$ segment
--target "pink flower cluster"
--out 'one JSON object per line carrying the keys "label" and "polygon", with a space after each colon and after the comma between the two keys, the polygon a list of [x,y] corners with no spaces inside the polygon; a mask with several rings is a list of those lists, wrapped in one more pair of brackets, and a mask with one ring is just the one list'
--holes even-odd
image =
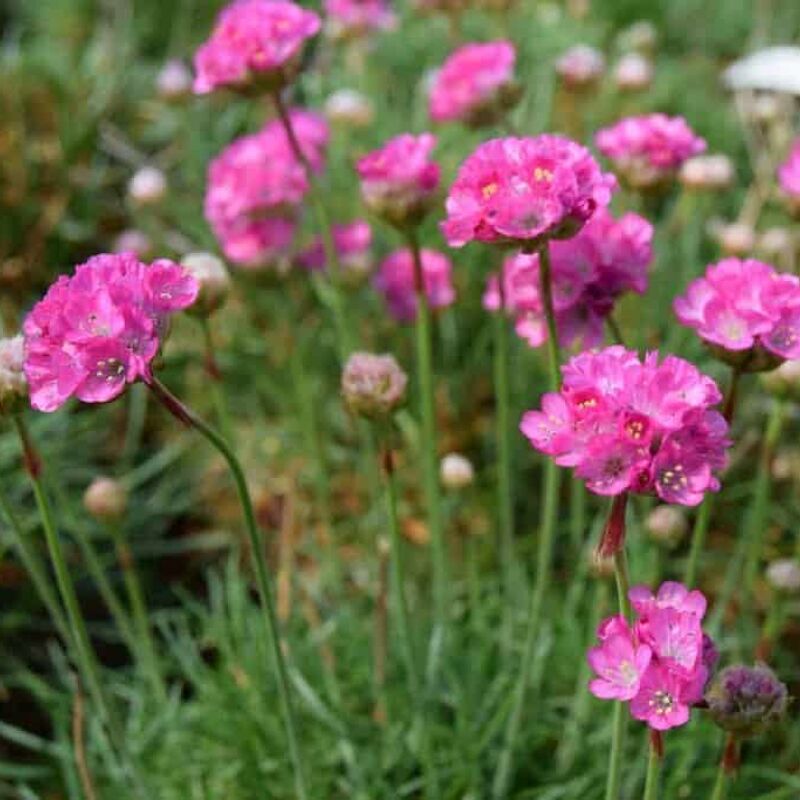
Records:
{"label": "pink flower cluster", "polygon": [[319,16],[287,0],[234,0],[220,14],[209,40],[199,48],[195,56],[194,93],[205,94],[218,88],[247,89],[254,83],[261,85],[266,89],[277,89],[289,78],[297,67],[304,42],[319,31],[321,23]]}
{"label": "pink flower cluster", "polygon": [[[554,308],[560,345],[568,347],[578,343],[583,348],[596,346],[603,339],[603,322],[612,311],[616,299],[627,290],[642,294],[647,288],[647,268],[652,258],[653,226],[646,220],[632,212],[616,220],[606,208],[598,210],[584,227],[571,239],[552,242],[550,246]],[[503,266],[503,299],[497,276],[490,277],[483,301],[484,307],[491,311],[498,311],[504,304],[506,312],[514,316],[517,334],[535,348],[548,338],[544,306],[540,291],[539,255],[518,254],[507,258]]]}
{"label": "pink flower cluster", "polygon": [[550,135],[542,135],[531,138],[499,138],[482,143],[462,164],[446,200],[447,219],[441,224],[443,232],[450,246],[459,247],[472,240],[523,245],[547,238],[567,238],[575,234],[598,208],[609,204],[616,182],[613,175],[601,172],[598,164],[586,148],[566,138]]}
{"label": "pink flower cluster", "polygon": [[778,168],[778,178],[781,190],[789,199],[793,210],[800,210],[800,137],[794,141],[788,159]]}
{"label": "pink flower cluster", "polygon": [[[348,224],[334,225],[332,230],[333,242],[341,267],[346,273],[363,274],[369,270],[370,262],[370,250],[372,242],[372,231],[368,223],[363,220],[357,220]],[[325,251],[320,237],[316,237],[312,245],[298,255],[297,262],[303,268],[314,271],[325,269],[326,265]]]}
{"label": "pink flower cluster", "polygon": [[[402,249],[394,252],[384,259],[380,266],[374,282],[375,287],[384,297],[390,314],[399,322],[414,321],[417,311],[416,283],[413,257],[410,249]],[[422,280],[429,305],[433,308],[442,308],[451,305],[455,299],[455,292],[452,282],[452,263],[446,255],[434,250],[425,249],[421,250]]]}
{"label": "pink flower cluster", "polygon": [[660,112],[648,115],[625,118],[609,128],[602,129],[596,134],[595,141],[600,152],[611,160],[616,168],[633,188],[649,188],[672,180],[683,162],[706,150],[706,142],[693,132],[683,117],[670,117]]}
{"label": "pink flower cluster", "polygon": [[546,393],[542,399],[542,410],[525,412],[520,429],[536,449],[554,458],[557,465],[575,467],[575,474],[584,480],[588,489],[599,495],[620,495],[627,492],[654,494],[666,502],[694,506],[700,503],[706,491],[717,491],[720,483],[715,476],[726,464],[728,425],[721,414],[710,408],[722,399],[716,383],[688,362],[671,355],[659,362],[657,353],[649,353],[644,360],[622,346],[612,346],[601,350],[584,352],[574,357],[562,368],[563,384],[559,393]]}
{"label": "pink flower cluster", "polygon": [[[226,148],[209,166],[205,202],[205,214],[227,258],[240,266],[254,268],[274,263],[284,257],[293,239],[297,212],[309,188],[308,179],[303,166],[295,156],[279,120],[272,120],[258,133],[239,138]],[[292,126],[303,152],[314,170],[322,170],[329,133],[326,121],[320,114],[300,109],[293,109],[290,113]]]}
{"label": "pink flower cluster", "polygon": [[721,359],[745,371],[757,371],[774,368],[783,360],[800,358],[800,278],[794,275],[778,273],[774,267],[756,260],[728,258],[708,267],[704,276],[691,282],[685,294],[674,301],[674,310],[681,323],[695,329]]}
{"label": "pink flower cluster", "polygon": [[30,389],[31,406],[41,411],[51,412],[63,405],[71,395],[89,403],[108,402],[123,392],[126,385],[139,379],[150,380],[150,365],[159,348],[170,315],[191,305],[198,295],[198,283],[185,269],[168,260],[158,260],[147,266],[130,253],[97,255],[75,269],[73,277],[61,275],[24,321],[25,353],[24,370]]}
{"label": "pink flower cluster", "polygon": [[357,171],[361,181],[361,192],[365,203],[370,210],[394,225],[401,227],[419,222],[431,207],[439,184],[440,166],[430,158],[436,143],[436,137],[428,132],[419,135],[403,134],[394,137],[380,148],[365,155],[357,162]]}
{"label": "pink flower cluster", "polygon": [[632,717],[648,724],[650,728],[662,731],[685,724],[689,719],[691,707],[702,700],[705,687],[717,660],[717,652],[711,639],[703,633],[701,625],[708,604],[702,593],[696,590],[690,591],[680,583],[664,582],[655,596],[645,587],[636,587],[630,590],[629,597],[637,617],[632,626],[622,615],[603,620],[598,629],[599,646],[590,649],[587,658],[597,677],[590,682],[589,689],[597,698],[627,701]]}
{"label": "pink flower cluster", "polygon": [[326,23],[329,34],[335,39],[357,37],[366,35],[373,31],[389,30],[395,26],[396,18],[386,0],[325,0],[324,6],[327,17]]}
{"label": "pink flower cluster", "polygon": [[438,122],[458,120],[474,125],[493,120],[498,113],[508,109],[514,100],[513,76],[516,54],[513,46],[508,40],[484,43],[464,45],[451,54],[436,75],[429,95],[429,112],[432,119]]}

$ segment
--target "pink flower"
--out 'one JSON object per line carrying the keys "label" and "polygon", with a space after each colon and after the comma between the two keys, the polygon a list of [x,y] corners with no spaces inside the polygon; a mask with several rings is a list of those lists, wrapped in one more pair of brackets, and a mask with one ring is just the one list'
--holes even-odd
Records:
{"label": "pink flower", "polygon": [[284,84],[297,69],[304,42],[318,33],[321,22],[316,14],[286,0],[234,0],[220,13],[210,38],[196,53],[194,91],[198,94],[206,94],[218,88],[247,89],[259,84],[266,90],[275,90]]}
{"label": "pink flower", "polygon": [[643,116],[625,118],[609,128],[602,129],[596,134],[595,141],[601,153],[613,161],[615,167],[632,187],[642,189],[653,187],[672,180],[684,161],[706,149],[705,141],[694,134],[684,118],[655,113]]}
{"label": "pink flower", "polygon": [[[385,298],[390,314],[399,322],[413,321],[416,316],[417,304],[413,258],[410,249],[402,249],[392,253],[382,262],[375,280],[375,287]],[[455,299],[455,291],[451,280],[452,264],[448,257],[438,251],[423,249],[421,255],[424,289],[431,308],[441,308],[451,305]]]}
{"label": "pink flower", "polygon": [[596,83],[602,75],[605,69],[605,60],[601,52],[595,48],[584,44],[579,44],[570,48],[560,56],[556,62],[556,72],[567,87],[574,89],[581,89],[586,88]]}
{"label": "pink flower", "polygon": [[578,355],[562,368],[563,382],[561,392],[544,394],[541,411],[528,411],[523,417],[520,429],[536,449],[551,456],[560,466],[572,466],[593,493],[616,496],[625,492],[655,494],[664,501],[691,506],[699,504],[706,491],[717,491],[720,485],[714,474],[723,469],[728,445],[727,425],[720,414],[710,408],[722,399],[714,381],[680,358],[668,356],[659,363],[657,353],[649,353],[644,360],[619,345],[603,349]]}
{"label": "pink flower", "polygon": [[[333,240],[340,264],[344,271],[358,274],[362,274],[368,271],[370,266],[370,252],[372,241],[372,232],[368,223],[363,220],[357,220],[349,224],[339,225],[333,225]],[[323,270],[326,266],[325,252],[321,238],[317,237],[309,248],[299,254],[297,260],[299,265],[309,270]]]}
{"label": "pink flower", "polygon": [[715,354],[727,363],[749,372],[776,368],[783,360],[800,358],[800,279],[794,275],[780,273],[773,267],[760,261],[728,258],[708,267],[704,277],[691,281],[685,294],[674,301],[674,310],[680,322],[696,330],[699,336],[711,346]]}
{"label": "pink flower", "polygon": [[[653,226],[634,213],[627,213],[617,220],[604,208],[598,210],[584,227],[571,239],[553,241],[550,245],[554,305],[556,313],[556,325],[561,346],[594,347],[602,341],[604,320],[611,313],[616,299],[628,290],[642,294],[647,288],[647,268],[652,258]],[[517,333],[533,347],[541,345],[547,339],[547,328],[540,291],[539,256],[519,254],[506,259],[503,268],[505,308],[515,319]],[[484,308],[496,312],[501,306],[498,279],[491,277],[484,295]]]}
{"label": "pink flower", "polygon": [[418,135],[402,134],[391,139],[380,148],[362,157],[357,164],[357,171],[361,181],[361,191],[365,204],[370,210],[398,227],[402,227],[419,222],[432,206],[439,183],[440,173],[439,165],[431,159],[431,153],[436,144],[436,137],[429,133]]}
{"label": "pink flower", "polygon": [[472,240],[531,246],[545,238],[567,238],[575,234],[591,217],[597,208],[607,206],[617,182],[612,175],[603,173],[587,149],[572,141],[558,136],[542,135],[532,138],[504,138],[490,140],[480,145],[462,164],[446,200],[447,218],[441,227],[450,246],[460,247]]}
{"label": "pink flower", "polygon": [[664,730],[685,724],[689,720],[690,707],[700,701],[710,674],[716,662],[716,650],[711,639],[702,632],[701,624],[706,608],[706,599],[698,590],[690,591],[682,584],[670,582],[663,584],[655,596],[645,587],[636,587],[629,592],[637,618],[632,628],[623,617],[612,617],[603,621],[598,629],[599,646],[588,650],[589,663],[598,677],[590,682],[590,691],[599,698],[630,701],[630,712],[634,718],[647,722],[652,729]]}
{"label": "pink flower", "polygon": [[334,39],[353,38],[366,35],[373,31],[390,30],[396,25],[396,17],[386,0],[325,0],[324,6],[327,17],[326,24],[329,33]]}
{"label": "pink flower", "polygon": [[[295,227],[292,221],[309,188],[308,179],[304,168],[294,155],[280,121],[272,120],[258,133],[235,140],[209,165],[205,205],[205,215],[228,258],[238,265],[249,267],[276,260],[276,254],[283,255],[291,241]],[[300,109],[291,109],[290,117],[295,134],[312,168],[319,170],[323,167],[328,135],[327,123],[320,115]]]}
{"label": "pink flower", "polygon": [[458,120],[475,125],[493,121],[512,105],[518,95],[513,87],[513,77],[516,54],[513,45],[506,40],[486,43],[464,45],[451,54],[435,76],[429,98],[429,112],[432,119],[438,122]]}
{"label": "pink flower", "polygon": [[31,406],[42,411],[55,411],[72,395],[85,402],[107,402],[122,393],[126,385],[139,379],[150,380],[150,365],[159,348],[170,315],[194,303],[199,288],[195,279],[183,268],[167,260],[159,260],[147,266],[130,253],[96,256],[76,268],[73,277],[61,276],[28,315],[23,326],[25,341],[25,372],[30,388]]}

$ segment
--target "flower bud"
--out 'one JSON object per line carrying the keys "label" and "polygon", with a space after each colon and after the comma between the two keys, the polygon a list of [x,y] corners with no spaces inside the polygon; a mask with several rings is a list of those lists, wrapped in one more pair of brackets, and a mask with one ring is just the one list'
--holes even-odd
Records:
{"label": "flower bud", "polygon": [[632,52],[624,55],[617,63],[614,70],[614,81],[618,90],[624,92],[633,92],[644,91],[651,85],[653,78],[653,66],[649,59],[638,53]]}
{"label": "flower bud", "polygon": [[734,169],[732,161],[726,156],[722,154],[693,156],[682,164],[679,174],[679,180],[686,189],[698,191],[718,191],[730,187],[734,179]]}
{"label": "flower bud", "polygon": [[120,519],[127,509],[128,495],[126,488],[117,480],[106,477],[99,477],[94,479],[84,493],[83,502],[86,511],[97,520],[105,522],[112,522]]}
{"label": "flower bud", "polygon": [[726,256],[742,257],[751,254],[755,244],[755,232],[750,224],[737,222],[719,226],[714,232],[721,249]]}
{"label": "flower bud", "polygon": [[787,594],[796,594],[800,593],[800,564],[796,559],[790,558],[782,558],[774,561],[769,564],[766,571],[766,577],[769,584],[775,591]]}
{"label": "flower bud", "polygon": [[189,312],[201,316],[208,316],[224,304],[230,291],[231,285],[231,279],[228,271],[223,261],[210,253],[199,252],[186,255],[181,261],[181,265],[196,279],[199,285],[199,292],[196,302],[190,307]]}
{"label": "flower bud", "polygon": [[474,471],[472,463],[464,456],[458,453],[449,453],[442,458],[440,464],[440,479],[442,484],[447,490],[458,491],[467,487],[473,483],[474,477]]}
{"label": "flower bud", "polygon": [[17,335],[13,337],[0,339],[0,416],[12,414],[22,410],[26,404],[28,393],[27,381],[23,370],[24,354],[24,340],[22,335]]}
{"label": "flower bud", "polygon": [[657,44],[657,31],[654,25],[650,21],[644,20],[640,20],[631,25],[621,33],[618,39],[619,46],[624,50],[632,50],[649,55],[655,51]]}
{"label": "flower bud", "polygon": [[741,665],[727,667],[717,675],[706,695],[710,715],[721,728],[740,737],[754,736],[766,730],[784,716],[788,705],[788,690],[767,665],[758,664],[752,667]]}
{"label": "flower bud", "polygon": [[781,227],[771,227],[765,231],[759,236],[757,244],[758,249],[763,256],[769,260],[778,260],[791,255],[795,247],[795,242],[792,233],[789,229]]}
{"label": "flower bud", "polygon": [[559,57],[556,63],[556,72],[566,88],[575,91],[581,91],[594,87],[600,79],[605,69],[605,60],[602,54],[596,48],[583,44],[579,44],[570,48]]}
{"label": "flower bud", "polygon": [[129,183],[128,192],[131,199],[136,205],[144,206],[160,202],[166,194],[167,188],[166,177],[160,169],[150,166],[146,166],[141,168],[134,174]]}
{"label": "flower bud", "polygon": [[149,237],[143,232],[136,229],[128,229],[120,233],[113,242],[113,252],[118,253],[131,252],[140,260],[148,260],[153,251],[152,243]]}
{"label": "flower bud", "polygon": [[375,419],[387,416],[404,403],[406,391],[407,376],[392,355],[377,355],[358,351],[350,356],[343,370],[341,384],[341,391],[348,409],[355,414]]}
{"label": "flower bud", "polygon": [[333,92],[326,100],[324,106],[325,113],[332,124],[338,124],[355,128],[367,127],[372,123],[374,116],[373,104],[367,96],[355,90],[345,88]]}
{"label": "flower bud", "polygon": [[176,101],[184,98],[191,94],[193,79],[191,72],[184,62],[179,59],[172,59],[164,64],[156,77],[156,88],[159,96],[165,101]]}
{"label": "flower bud", "polygon": [[678,506],[664,504],[656,507],[650,512],[645,523],[648,534],[655,542],[671,547],[675,545],[686,536],[688,528],[686,514]]}

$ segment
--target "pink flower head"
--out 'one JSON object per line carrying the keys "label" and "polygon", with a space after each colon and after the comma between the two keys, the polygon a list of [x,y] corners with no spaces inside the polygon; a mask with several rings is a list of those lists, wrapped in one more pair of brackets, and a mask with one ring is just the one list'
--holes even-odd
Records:
{"label": "pink flower head", "polygon": [[285,272],[291,265],[291,251],[298,225],[292,218],[279,217],[241,218],[230,225],[219,229],[217,233],[224,254],[231,263],[245,270],[257,270],[272,269],[278,272]]}
{"label": "pink flower head", "polygon": [[329,34],[335,39],[356,38],[364,36],[374,31],[391,30],[396,24],[396,17],[386,0],[325,0],[324,6],[327,17],[326,23]]}
{"label": "pink flower head", "polygon": [[[362,275],[368,271],[370,266],[370,252],[372,241],[372,232],[368,223],[363,220],[357,220],[349,224],[333,225],[333,240],[340,264],[345,272]],[[325,252],[321,238],[317,237],[309,248],[298,255],[298,264],[304,268],[312,271],[325,269],[326,265]]]}
{"label": "pink flower head", "polygon": [[699,336],[710,345],[716,355],[727,363],[747,372],[776,368],[783,360],[800,358],[800,279],[794,275],[781,273],[768,264],[750,259],[727,258],[708,267],[704,276],[691,282],[685,294],[674,301],[674,310],[680,322],[696,330]]}
{"label": "pink flower head", "polygon": [[558,465],[575,467],[576,475],[584,480],[589,490],[602,495],[617,495],[627,492],[654,494],[666,502],[692,506],[699,504],[706,491],[718,491],[719,483],[715,476],[724,466],[729,443],[725,418],[711,407],[722,399],[715,382],[682,359],[670,355],[659,362],[657,353],[649,353],[643,361],[633,352],[617,345],[597,351],[583,352],[562,368],[563,384],[559,393],[544,394],[541,411],[529,411],[522,417],[521,430],[536,449],[554,458]]}
{"label": "pink flower head", "polygon": [[257,86],[274,90],[283,85],[296,72],[304,42],[318,32],[321,24],[319,16],[287,0],[234,0],[220,13],[210,38],[196,53],[194,91],[198,94],[206,94],[218,88],[245,90]]}
{"label": "pink flower head", "polygon": [[130,253],[96,256],[76,268],[73,277],[62,276],[52,285],[43,299],[35,305],[24,322],[25,352],[24,370],[30,389],[31,406],[41,411],[54,412],[72,395],[85,402],[106,402],[120,395],[128,383],[150,379],[150,365],[157,352],[171,314],[193,304],[199,289],[197,282],[185,269],[163,258],[147,266]]}
{"label": "pink flower head", "polygon": [[625,118],[609,128],[602,129],[596,134],[595,141],[600,152],[611,160],[632,188],[643,189],[656,187],[672,180],[685,160],[706,150],[706,142],[692,131],[683,117],[672,117],[659,113]]}
{"label": "pink flower head", "polygon": [[800,138],[797,138],[794,142],[787,160],[781,164],[778,170],[778,179],[780,187],[788,201],[790,209],[795,214],[800,213]]}
{"label": "pink flower head", "polygon": [[[413,257],[410,249],[401,249],[390,254],[381,264],[375,279],[375,287],[385,298],[390,313],[397,321],[404,322],[411,321],[416,317],[417,303]],[[442,308],[451,305],[455,299],[455,291],[451,280],[452,263],[446,255],[434,250],[422,249],[421,254],[423,283],[429,305],[433,308]]]}
{"label": "pink flower head", "polygon": [[706,608],[706,599],[698,590],[690,591],[680,583],[664,583],[655,596],[645,587],[636,587],[629,592],[637,617],[632,628],[623,617],[612,617],[602,622],[598,630],[600,646],[588,650],[588,661],[598,677],[590,682],[590,691],[599,698],[629,701],[632,717],[646,722],[653,729],[664,730],[685,724],[689,720],[690,707],[702,699],[705,686],[716,661],[716,651],[712,641],[702,631],[701,624]]}
{"label": "pink flower head", "polygon": [[519,95],[513,82],[513,77],[516,54],[513,45],[506,40],[486,43],[464,45],[451,54],[435,76],[429,98],[429,112],[432,119],[438,122],[458,120],[473,125],[488,124],[494,121],[518,101]]}
{"label": "pink flower head", "polygon": [[[616,220],[607,209],[601,207],[572,239],[553,241],[550,246],[554,306],[560,343],[567,348],[579,343],[583,348],[597,346],[602,340],[604,319],[610,314],[617,298],[627,291],[643,293],[647,286],[647,268],[652,259],[653,226],[635,213],[626,213]],[[541,345],[547,339],[547,328],[540,291],[539,255],[517,254],[506,259],[503,268],[505,310],[515,318],[517,333],[533,347]],[[489,279],[483,307],[496,312],[501,306],[497,277]]]}
{"label": "pink flower head", "polygon": [[395,226],[402,227],[419,222],[426,214],[434,201],[440,178],[439,164],[431,160],[431,153],[436,144],[436,137],[428,132],[419,135],[401,134],[391,139],[380,148],[367,154],[358,161],[357,169],[361,182],[361,192],[365,203],[369,209]]}
{"label": "pink flower head", "polygon": [[584,89],[597,83],[605,69],[605,60],[601,52],[595,48],[584,44],[578,44],[570,48],[560,56],[556,62],[556,71],[559,77],[569,89]]}
{"label": "pink flower head", "polygon": [[568,139],[547,134],[529,138],[510,137],[490,140],[480,145],[462,164],[446,200],[447,218],[441,227],[450,246],[460,247],[472,240],[529,246],[538,241],[549,238],[570,238],[585,224],[599,207],[606,207],[616,186],[614,175],[603,173],[587,149]]}

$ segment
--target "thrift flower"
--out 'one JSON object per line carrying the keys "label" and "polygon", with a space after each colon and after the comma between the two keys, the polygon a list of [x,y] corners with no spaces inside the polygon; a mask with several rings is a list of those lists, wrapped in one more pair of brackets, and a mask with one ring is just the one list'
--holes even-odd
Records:
{"label": "thrift flower", "polygon": [[471,126],[492,124],[502,118],[503,114],[515,105],[520,97],[519,85],[514,82],[515,49],[509,41],[496,41],[485,43],[464,45],[451,54],[434,77],[429,96],[429,112],[432,119],[438,122],[459,120]]}
{"label": "thrift flower", "polygon": [[800,137],[794,141],[788,159],[778,168],[778,179],[781,190],[785,196],[790,210],[793,214],[800,214]]}
{"label": "thrift flower", "polygon": [[61,276],[28,315],[23,326],[25,342],[24,370],[30,389],[31,405],[38,410],[48,412],[56,410],[72,396],[89,403],[108,402],[123,392],[127,384],[140,379],[148,382],[151,377],[151,362],[158,351],[172,313],[189,307],[197,297],[198,283],[185,269],[163,258],[148,265],[140,262],[131,254],[97,255],[76,268],[73,277]]}
{"label": "thrift flower", "polygon": [[595,142],[601,153],[610,159],[631,187],[638,189],[649,189],[671,182],[684,161],[706,150],[706,142],[694,134],[684,118],[657,113],[643,116],[625,118],[611,127],[600,130],[596,135]]}
{"label": "thrift flower", "polygon": [[697,155],[685,161],[681,166],[679,174],[679,179],[684,188],[699,191],[719,191],[730,187],[733,183],[735,177],[734,166],[730,158],[722,154]]}
{"label": "thrift flower", "polygon": [[605,60],[603,54],[595,48],[584,44],[579,44],[570,48],[559,57],[555,66],[557,74],[567,89],[575,90],[583,90],[595,85],[602,76],[605,69]]}
{"label": "thrift flower", "polygon": [[321,23],[318,15],[286,0],[234,0],[220,13],[210,38],[195,54],[195,72],[194,91],[198,94],[205,94],[219,88],[226,88],[242,91],[276,91],[293,77],[298,68],[304,43],[319,31]]}
{"label": "thrift flower", "polygon": [[326,15],[326,29],[331,38],[337,39],[359,38],[375,31],[389,30],[395,27],[397,19],[386,0],[325,0],[324,7]]}
{"label": "thrift flower", "polygon": [[[597,211],[585,226],[571,239],[553,241],[550,246],[554,311],[561,345],[567,347],[577,344],[585,348],[598,345],[603,339],[603,323],[613,309],[616,299],[628,290],[642,294],[647,288],[647,268],[652,259],[653,226],[635,213],[627,213],[617,220],[604,208]],[[517,334],[533,347],[539,347],[548,337],[543,298],[540,293],[539,255],[518,254],[505,260],[503,271],[505,310],[514,317]],[[502,307],[497,276],[489,279],[483,307],[496,312]]]}
{"label": "thrift flower", "polygon": [[760,371],[774,368],[784,360],[800,358],[800,277],[777,272],[774,267],[760,261],[729,258],[709,266],[704,276],[691,282],[685,294],[674,301],[674,310],[680,322],[694,329],[720,359],[742,371]]}
{"label": "thrift flower", "polygon": [[624,55],[617,63],[614,69],[614,81],[618,90],[624,92],[633,92],[644,91],[651,85],[653,78],[653,64],[648,58],[636,52],[631,52]]}
{"label": "thrift flower", "polygon": [[668,356],[659,362],[657,353],[649,353],[643,361],[633,352],[617,345],[597,351],[580,353],[562,368],[563,384],[560,392],[544,394],[541,411],[529,411],[522,417],[521,430],[537,450],[553,457],[559,466],[572,466],[590,491],[604,496],[631,492],[656,495],[665,502],[691,506],[699,504],[707,491],[717,491],[720,483],[714,475],[724,468],[729,443],[725,419],[711,407],[722,400],[716,383],[680,357]]}
{"label": "thrift flower", "polygon": [[[409,322],[415,320],[417,309],[417,289],[412,250],[402,249],[394,252],[384,259],[380,266],[374,282],[375,287],[384,297],[390,314],[399,322]],[[455,290],[452,284],[452,264],[449,258],[440,252],[428,249],[422,249],[421,254],[423,284],[429,305],[433,308],[442,308],[451,305],[455,299]]]}
{"label": "thrift flower", "polygon": [[153,205],[161,201],[167,192],[167,183],[165,175],[160,169],[150,166],[145,166],[136,171],[129,182],[128,191],[130,197],[134,204],[141,206]]}
{"label": "thrift flower", "polygon": [[357,163],[357,171],[361,181],[361,191],[365,204],[371,211],[397,227],[401,228],[418,224],[427,213],[435,201],[440,177],[440,166],[430,158],[436,143],[436,137],[429,133],[418,135],[402,134],[393,138],[380,148],[362,157]]}
{"label": "thrift flower", "polygon": [[[372,231],[368,223],[363,220],[357,220],[349,224],[333,225],[332,232],[334,245],[343,271],[354,276],[364,275],[369,271],[371,264]],[[324,248],[321,238],[317,237],[311,246],[299,254],[297,260],[299,265],[306,269],[314,271],[325,269],[326,265]]]}
{"label": "thrift flower", "polygon": [[590,649],[586,657],[597,677],[590,682],[589,689],[597,698],[629,701],[631,716],[647,723],[654,730],[664,730],[682,725],[688,721],[691,707],[702,700],[704,689],[716,660],[716,651],[711,640],[703,634],[701,624],[706,608],[706,600],[700,592],[687,590],[681,583],[663,583],[655,597],[646,587],[635,587],[629,592],[636,616],[632,626],[621,616],[607,618],[598,628],[599,646]]}
{"label": "thrift flower", "polygon": [[450,246],[459,248],[471,240],[531,247],[546,239],[572,237],[591,217],[597,209],[608,205],[616,185],[613,175],[603,173],[587,149],[568,139],[548,134],[530,138],[509,137],[490,140],[480,145],[462,164],[446,200],[447,217],[441,228]]}
{"label": "thrift flower", "polygon": [[363,352],[358,352],[351,355],[346,363],[342,373],[341,388],[345,403],[351,412],[369,418],[379,418],[387,416],[402,405],[405,400],[407,381],[407,376],[392,355],[379,355]]}

